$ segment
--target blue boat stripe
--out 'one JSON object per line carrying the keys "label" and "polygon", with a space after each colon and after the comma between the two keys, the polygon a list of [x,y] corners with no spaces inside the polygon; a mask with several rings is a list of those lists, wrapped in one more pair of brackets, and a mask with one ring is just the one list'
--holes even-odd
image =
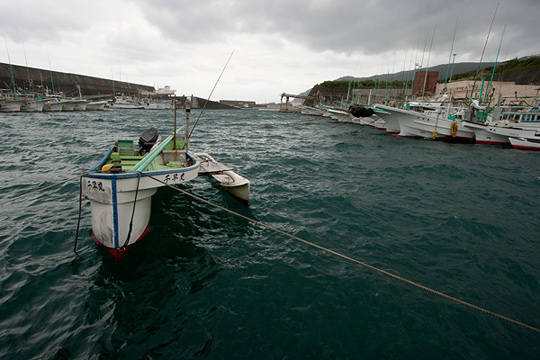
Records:
{"label": "blue boat stripe", "polygon": [[113,219],[114,237],[114,248],[117,249],[119,248],[119,243],[118,222],[118,213],[117,192],[117,187],[116,178],[113,177],[111,180],[112,194]]}

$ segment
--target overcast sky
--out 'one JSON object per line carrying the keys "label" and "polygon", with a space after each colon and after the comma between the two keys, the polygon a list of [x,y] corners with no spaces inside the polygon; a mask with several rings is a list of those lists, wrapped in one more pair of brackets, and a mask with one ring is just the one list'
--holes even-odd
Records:
{"label": "overcast sky", "polygon": [[[451,52],[456,53],[456,62],[479,62],[496,8],[496,13],[483,61],[495,61],[505,26],[499,61],[540,53],[540,27],[538,23],[540,0],[315,0],[207,0],[185,1],[163,0],[96,0],[83,2],[59,0],[19,0],[1,9],[0,20],[4,40],[1,44],[0,62],[8,62],[8,53],[12,64],[87,75],[162,87],[167,84],[177,91],[177,95],[190,94],[205,98],[209,95],[231,53],[235,51],[210,100],[253,100],[259,103],[280,101],[281,92],[298,94],[318,83],[348,75],[366,76],[396,72],[413,68],[415,63],[424,66],[449,63]],[[456,23],[455,41],[452,45]]]}

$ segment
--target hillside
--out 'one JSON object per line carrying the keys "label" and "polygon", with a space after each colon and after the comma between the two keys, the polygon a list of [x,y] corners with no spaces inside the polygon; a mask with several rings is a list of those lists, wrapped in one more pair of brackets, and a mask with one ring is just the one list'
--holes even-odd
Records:
{"label": "hillside", "polygon": [[[429,71],[438,71],[439,83],[444,82],[448,71],[452,76],[452,81],[469,80],[475,79],[479,80],[483,78],[488,82],[493,75],[493,80],[497,81],[514,82],[518,85],[540,85],[540,55],[533,55],[518,59],[514,59],[497,64],[493,70],[495,63],[458,63],[453,65],[453,73],[447,64],[430,67]],[[344,76],[334,80],[330,80],[314,85],[312,89],[308,90],[310,95],[314,97],[322,97],[327,101],[339,101],[347,96],[351,88],[368,95],[371,89],[384,89],[389,94],[402,92],[404,88],[412,89],[412,72],[402,72],[391,74],[374,75],[369,77],[360,77]]]}
{"label": "hillside", "polygon": [[[382,80],[391,82],[394,81],[406,81],[408,73],[410,78],[413,70],[407,70],[391,74],[374,75],[367,77],[362,77],[344,76],[334,80],[337,81],[349,81]],[[455,63],[453,66],[453,75],[477,70],[480,63],[469,62],[465,62],[463,63]],[[428,68],[429,71],[439,71],[439,80],[444,80],[447,74],[448,64],[433,66]],[[484,69],[492,66],[496,63],[482,63],[480,65],[480,69]],[[451,64],[449,71],[450,73],[452,65]],[[421,68],[416,71],[422,70]]]}

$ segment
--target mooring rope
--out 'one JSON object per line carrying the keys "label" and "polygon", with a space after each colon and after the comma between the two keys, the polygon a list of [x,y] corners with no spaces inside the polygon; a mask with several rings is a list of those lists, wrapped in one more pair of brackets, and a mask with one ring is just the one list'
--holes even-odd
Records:
{"label": "mooring rope", "polygon": [[74,246],[74,252],[77,253],[76,251],[77,247],[78,239],[79,235],[80,225],[82,213],[82,190],[83,186],[82,183],[83,175],[80,175],[79,186],[79,207],[76,234]]}
{"label": "mooring rope", "polygon": [[147,176],[181,193],[236,216],[285,236],[343,259],[357,264],[384,275],[413,286],[456,303],[508,322],[540,334],[540,328],[535,327],[472,304],[415,282],[363,262],[322,246],[288,233],[266,224],[216,204],[210,201],[164,182],[154,177],[143,173],[144,176]]}
{"label": "mooring rope", "polygon": [[141,176],[141,172],[137,171],[138,178],[136,191],[132,209],[131,220],[130,220],[128,233],[125,241],[121,249],[125,249],[127,246],[130,240],[132,232],[133,227],[133,223],[136,206],[140,183]]}

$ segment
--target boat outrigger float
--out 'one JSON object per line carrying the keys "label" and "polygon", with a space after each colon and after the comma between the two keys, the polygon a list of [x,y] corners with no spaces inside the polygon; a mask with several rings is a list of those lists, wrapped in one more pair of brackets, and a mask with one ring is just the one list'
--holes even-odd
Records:
{"label": "boat outrigger float", "polygon": [[[81,179],[82,195],[90,201],[91,206],[93,239],[96,243],[105,247],[118,262],[123,258],[131,246],[144,237],[149,229],[151,206],[151,198],[160,187],[179,184],[192,180],[200,175],[201,162],[195,156],[188,153],[187,130],[185,137],[176,135],[176,123],[174,133],[160,138],[156,129],[151,128],[142,133],[137,148],[132,140],[117,140],[98,164],[84,174]],[[233,173],[242,180],[242,192],[238,197],[246,203],[249,199],[249,181]],[[226,173],[231,173],[230,169],[222,169],[212,174],[219,177]],[[186,108],[186,129],[189,129],[189,108]],[[219,182],[226,187],[231,183],[223,180]]]}

